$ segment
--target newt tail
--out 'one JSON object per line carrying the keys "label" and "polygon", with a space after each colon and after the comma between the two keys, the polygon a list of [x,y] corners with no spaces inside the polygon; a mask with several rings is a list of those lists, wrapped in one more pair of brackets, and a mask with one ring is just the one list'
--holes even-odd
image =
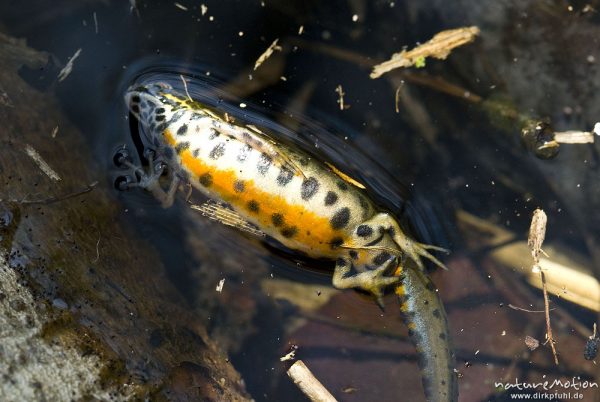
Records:
{"label": "newt tail", "polygon": [[400,285],[396,286],[395,291],[399,298],[401,312],[409,330],[409,336],[417,351],[418,359],[424,391],[428,402],[453,402],[458,400],[458,388],[457,375],[454,368],[455,364],[455,357],[450,346],[450,337],[447,320],[443,305],[435,287],[429,278],[421,271],[412,267],[398,267],[396,272],[401,278]]}

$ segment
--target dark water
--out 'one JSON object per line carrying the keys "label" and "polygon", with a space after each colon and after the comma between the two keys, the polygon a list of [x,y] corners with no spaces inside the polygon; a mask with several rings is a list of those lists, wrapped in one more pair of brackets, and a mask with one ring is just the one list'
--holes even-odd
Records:
{"label": "dark water", "polygon": [[[558,369],[551,365],[546,347],[530,358],[521,340],[527,334],[543,339],[543,317],[536,315],[535,327],[527,326],[531,317],[502,307],[510,303],[511,285],[493,275],[519,277],[510,270],[498,268],[461,228],[455,212],[466,211],[513,232],[523,241],[534,209],[541,206],[549,216],[548,242],[581,256],[597,275],[600,262],[597,206],[600,200],[597,144],[563,146],[557,159],[541,162],[519,144],[519,127],[496,123],[482,106],[441,91],[435,77],[486,99],[498,99],[526,115],[550,118],[557,130],[590,130],[600,115],[600,103],[594,89],[598,80],[598,13],[584,10],[584,3],[568,10],[563,3],[513,2],[467,2],[335,1],[331,2],[243,1],[204,1],[208,11],[202,16],[199,2],[164,2],[138,2],[133,10],[128,2],[20,2],[5,0],[0,5],[0,25],[7,34],[26,38],[29,46],[54,55],[42,70],[22,69],[21,74],[34,88],[55,93],[69,119],[80,129],[106,179],[101,185],[111,188],[118,171],[110,162],[115,149],[124,144],[132,149],[131,130],[122,94],[134,81],[161,80],[183,90],[180,74],[186,78],[192,96],[276,130],[287,141],[331,162],[367,186],[376,202],[398,215],[406,227],[423,241],[448,247],[453,253],[445,259],[451,270],[433,276],[447,302],[461,373],[461,401],[498,399],[492,383],[505,377],[534,378],[578,375],[593,379],[594,369],[582,360],[584,338],[573,330],[573,321],[590,330],[595,314],[556,299],[555,304],[573,319],[554,318],[565,360]],[[384,315],[362,296],[347,291],[313,313],[328,319],[297,322],[301,314],[292,301],[266,301],[257,283],[271,276],[327,288],[329,265],[302,260],[213,224],[192,222],[180,203],[165,212],[146,193],[114,191],[115,201],[131,212],[122,219],[156,246],[172,281],[196,313],[210,320],[214,335],[230,347],[232,360],[255,400],[304,400],[287,379],[278,359],[292,343],[300,346],[299,356],[313,367],[341,400],[421,400],[414,350],[396,336],[404,334],[391,297]],[[479,25],[483,35],[474,43],[457,50],[445,61],[428,60],[424,69],[369,80],[369,66],[446,28]],[[257,301],[239,328],[235,316],[247,306],[221,306],[198,294],[198,283],[208,275],[205,271],[236,251],[243,270],[234,276],[224,268],[227,283],[249,283]],[[283,48],[254,72],[252,68],[257,58],[278,37]],[[67,79],[57,84],[55,76],[79,47],[82,51]],[[530,290],[523,299],[535,311],[541,307],[540,291]],[[192,231],[201,231],[202,253],[186,238]],[[348,109],[340,111],[335,87],[342,84]],[[251,280],[244,275],[252,266],[263,267]],[[398,114],[393,98],[403,80]],[[418,84],[414,77],[420,76],[433,85]],[[407,390],[398,396],[398,382]]]}

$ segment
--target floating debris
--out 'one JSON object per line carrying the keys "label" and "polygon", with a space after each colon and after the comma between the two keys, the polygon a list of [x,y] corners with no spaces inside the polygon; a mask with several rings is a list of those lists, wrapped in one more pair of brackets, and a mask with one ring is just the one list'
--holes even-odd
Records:
{"label": "floating debris", "polygon": [[341,84],[336,87],[335,92],[338,93],[339,97],[337,101],[341,110],[343,111],[345,109],[344,98],[345,93],[344,92]]}
{"label": "floating debris", "polygon": [[177,2],[176,3],[175,1],[174,6],[184,11],[188,11],[188,8],[185,6]]}
{"label": "floating debris", "polygon": [[533,214],[528,237],[528,245],[531,251],[532,256],[534,260],[534,264],[532,268],[532,272],[537,273],[541,271],[539,264],[539,256],[543,251],[541,247],[545,239],[545,235],[547,222],[547,217],[543,210],[539,209],[536,209]]}
{"label": "floating debris", "polygon": [[559,132],[555,132],[555,138],[556,142],[560,143],[569,144],[579,144],[594,143],[594,132],[576,131],[569,130],[571,131]]}
{"label": "floating debris", "polygon": [[398,113],[399,113],[399,108],[400,92],[404,85],[404,80],[400,81],[400,85],[397,88],[395,92],[395,112]]}
{"label": "floating debris", "polygon": [[59,126],[58,125],[52,130],[51,135],[52,138],[56,138],[57,135],[59,130]]}
{"label": "floating debris", "polygon": [[285,361],[294,360],[295,358],[295,354],[298,349],[298,346],[296,345],[292,345],[291,348],[290,352],[280,358],[281,363],[282,362]]}
{"label": "floating debris", "polygon": [[54,171],[49,165],[33,147],[27,144],[25,147],[25,150],[27,154],[49,178],[56,181],[60,181],[61,179],[57,172]]}
{"label": "floating debris", "polygon": [[540,268],[540,254],[543,253],[545,254],[541,248],[545,237],[547,217],[544,211],[540,209],[536,209],[533,214],[527,243],[531,251],[534,262],[532,268],[532,272],[539,272],[542,284],[542,288],[544,299],[547,337],[547,341],[551,347],[555,364],[558,366],[559,362],[552,330],[549,311],[550,311],[548,294],[544,271]]}
{"label": "floating debris", "polygon": [[218,282],[218,283],[215,290],[219,293],[221,293],[223,289],[225,281],[225,277]]}
{"label": "floating debris", "polygon": [[525,338],[525,343],[528,348],[532,351],[533,351],[538,348],[540,344],[538,340],[537,339],[527,335]]}
{"label": "floating debris", "polygon": [[73,55],[62,70],[59,72],[58,77],[58,81],[61,82],[72,72],[74,62],[79,56],[82,50],[80,47]]}
{"label": "floating debris", "polygon": [[560,145],[555,138],[555,133],[550,123],[546,121],[540,121],[533,119],[528,119],[524,124],[521,133],[521,139],[526,148],[535,154],[538,158],[545,159],[549,159],[553,158],[558,154]]}
{"label": "floating debris", "polygon": [[265,233],[261,231],[254,225],[247,221],[234,211],[211,200],[199,205],[192,204],[191,208],[199,211],[208,218],[223,224],[227,226],[231,226],[256,236],[264,237]]}
{"label": "floating debris", "polygon": [[409,51],[404,50],[393,55],[389,60],[374,66],[370,76],[373,79],[378,78],[385,73],[397,68],[406,67],[411,67],[417,63],[421,66],[424,66],[425,57],[433,57],[439,59],[445,59],[453,49],[473,41],[480,32],[479,28],[475,26],[447,30],[440,32],[427,42]]}
{"label": "floating debris", "polygon": [[201,15],[203,16],[207,13],[208,9],[208,8],[205,4],[201,4],[200,8],[201,10]]}
{"label": "floating debris", "polygon": [[298,33],[298,35],[302,35],[304,31],[304,27],[302,24],[299,28]]}
{"label": "floating debris", "polygon": [[255,70],[261,65],[272,55],[274,51],[281,51],[282,49],[281,47],[277,45],[279,38],[276,38],[272,43],[260,56],[256,61],[255,63],[254,70]]}
{"label": "floating debris", "polygon": [[93,17],[95,29],[95,33],[97,34],[99,33],[99,29],[97,16],[96,12],[93,12]]}

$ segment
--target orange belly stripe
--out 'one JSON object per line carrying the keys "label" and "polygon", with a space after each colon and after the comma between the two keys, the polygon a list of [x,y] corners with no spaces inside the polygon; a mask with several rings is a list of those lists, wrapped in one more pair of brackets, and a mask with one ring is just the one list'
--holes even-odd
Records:
{"label": "orange belly stripe", "polygon": [[[294,244],[294,248],[299,248],[308,253],[321,257],[335,257],[339,254],[339,250],[332,249],[331,241],[337,239],[346,244],[348,240],[342,231],[332,229],[328,218],[320,216],[301,205],[290,204],[284,197],[267,192],[256,186],[253,180],[244,180],[244,191],[236,192],[233,187],[238,178],[235,171],[231,169],[218,169],[193,156],[189,150],[184,150],[180,155],[182,165],[198,178],[209,173],[211,178],[209,189],[224,201],[229,203],[239,211],[244,211],[249,220],[257,223],[262,231],[273,232],[288,230],[288,234],[293,232],[293,236],[287,237],[282,235],[276,237],[283,243]],[[170,145],[175,146],[176,142],[172,133],[166,129],[165,137]],[[278,214],[283,218],[278,228],[273,225],[273,214]]]}

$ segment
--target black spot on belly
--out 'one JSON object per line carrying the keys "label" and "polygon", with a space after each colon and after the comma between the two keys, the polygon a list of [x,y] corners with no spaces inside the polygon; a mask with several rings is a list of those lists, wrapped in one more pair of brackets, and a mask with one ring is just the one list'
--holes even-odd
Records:
{"label": "black spot on belly", "polygon": [[140,96],[136,95],[134,95],[133,97],[132,95],[131,101],[137,103],[139,103],[141,100]]}
{"label": "black spot on belly", "polygon": [[165,109],[163,108],[157,108],[155,112],[157,114],[163,114],[165,113]]}
{"label": "black spot on belly", "polygon": [[194,149],[192,153],[195,158],[197,158],[200,152],[200,150],[201,149],[198,148]]}
{"label": "black spot on belly", "polygon": [[257,164],[257,169],[259,173],[260,174],[264,176],[268,171],[272,163],[272,158],[268,155],[264,153],[262,153]]}
{"label": "black spot on belly", "polygon": [[294,237],[298,232],[298,228],[295,226],[285,226],[280,232],[283,237],[288,238]]}
{"label": "black spot on belly", "polygon": [[209,156],[211,158],[216,160],[217,159],[223,156],[225,152],[225,143],[219,143],[210,151]]}
{"label": "black spot on belly", "polygon": [[284,218],[282,214],[278,213],[274,213],[271,218],[273,225],[277,227],[277,226],[281,226],[284,222]]}
{"label": "black spot on belly", "polygon": [[444,333],[440,333],[439,336],[440,339],[445,340],[446,340],[446,335]]}
{"label": "black spot on belly", "polygon": [[239,152],[237,159],[239,162],[243,162],[247,159],[248,155],[252,149],[253,148],[249,145],[244,145]]}
{"label": "black spot on belly", "polygon": [[391,255],[391,254],[385,251],[383,251],[376,256],[374,257],[373,262],[376,266],[380,266],[382,265],[390,259]]}
{"label": "black spot on belly", "polygon": [[345,183],[341,181],[340,181],[336,183],[338,188],[343,191],[347,191],[348,189],[348,185]]}
{"label": "black spot on belly", "polygon": [[330,221],[330,225],[334,230],[338,230],[343,228],[349,223],[350,215],[350,211],[348,207],[345,207],[338,210],[333,216]]}
{"label": "black spot on belly", "polygon": [[258,213],[260,209],[259,203],[255,200],[250,200],[249,202],[248,200],[247,206],[250,211],[254,213]]}
{"label": "black spot on belly", "polygon": [[285,186],[290,183],[293,177],[293,172],[289,169],[286,167],[281,167],[280,171],[276,179],[277,182],[279,186]]}
{"label": "black spot on belly", "polygon": [[365,238],[372,236],[373,232],[373,228],[367,225],[359,225],[357,228],[356,232],[357,236]]}
{"label": "black spot on belly", "polygon": [[190,148],[190,143],[186,141],[185,142],[181,142],[176,145],[175,149],[178,154],[180,154],[184,151]]}
{"label": "black spot on belly", "polygon": [[350,250],[349,254],[352,259],[354,260],[358,259],[358,253],[354,250]]}
{"label": "black spot on belly", "polygon": [[340,237],[336,237],[332,239],[331,239],[329,243],[331,248],[334,249],[336,249],[342,246],[344,242],[342,238]]}
{"label": "black spot on belly", "polygon": [[188,128],[187,124],[183,124],[177,131],[177,135],[185,135],[187,132]]}
{"label": "black spot on belly", "polygon": [[244,182],[240,180],[236,180],[233,187],[235,192],[240,193],[244,192],[245,190],[245,184]]}
{"label": "black spot on belly", "polygon": [[336,203],[338,199],[338,195],[334,192],[330,191],[328,191],[324,200],[325,205],[328,206],[332,205]]}
{"label": "black spot on belly", "polygon": [[161,114],[158,114],[155,116],[155,120],[158,122],[163,121],[165,120],[165,116]]}
{"label": "black spot on belly", "polygon": [[346,261],[342,258],[338,258],[336,261],[336,266],[343,267],[345,267],[347,265]]}
{"label": "black spot on belly", "polygon": [[203,173],[199,178],[199,183],[205,187],[208,187],[212,185],[213,179],[211,174],[209,173]]}
{"label": "black spot on belly", "polygon": [[318,180],[313,177],[311,177],[304,180],[301,186],[301,198],[304,200],[308,200],[314,196],[317,192],[319,188],[319,184]]}
{"label": "black spot on belly", "polygon": [[441,318],[441,314],[439,309],[436,309],[432,311],[432,314],[435,318],[439,319]]}
{"label": "black spot on belly", "polygon": [[211,129],[211,132],[209,136],[209,140],[212,140],[218,137],[219,137],[220,134],[218,130],[215,129]]}
{"label": "black spot on belly", "polygon": [[131,108],[132,112],[137,113],[138,113],[138,115],[140,110],[139,105],[135,104],[131,106]]}

